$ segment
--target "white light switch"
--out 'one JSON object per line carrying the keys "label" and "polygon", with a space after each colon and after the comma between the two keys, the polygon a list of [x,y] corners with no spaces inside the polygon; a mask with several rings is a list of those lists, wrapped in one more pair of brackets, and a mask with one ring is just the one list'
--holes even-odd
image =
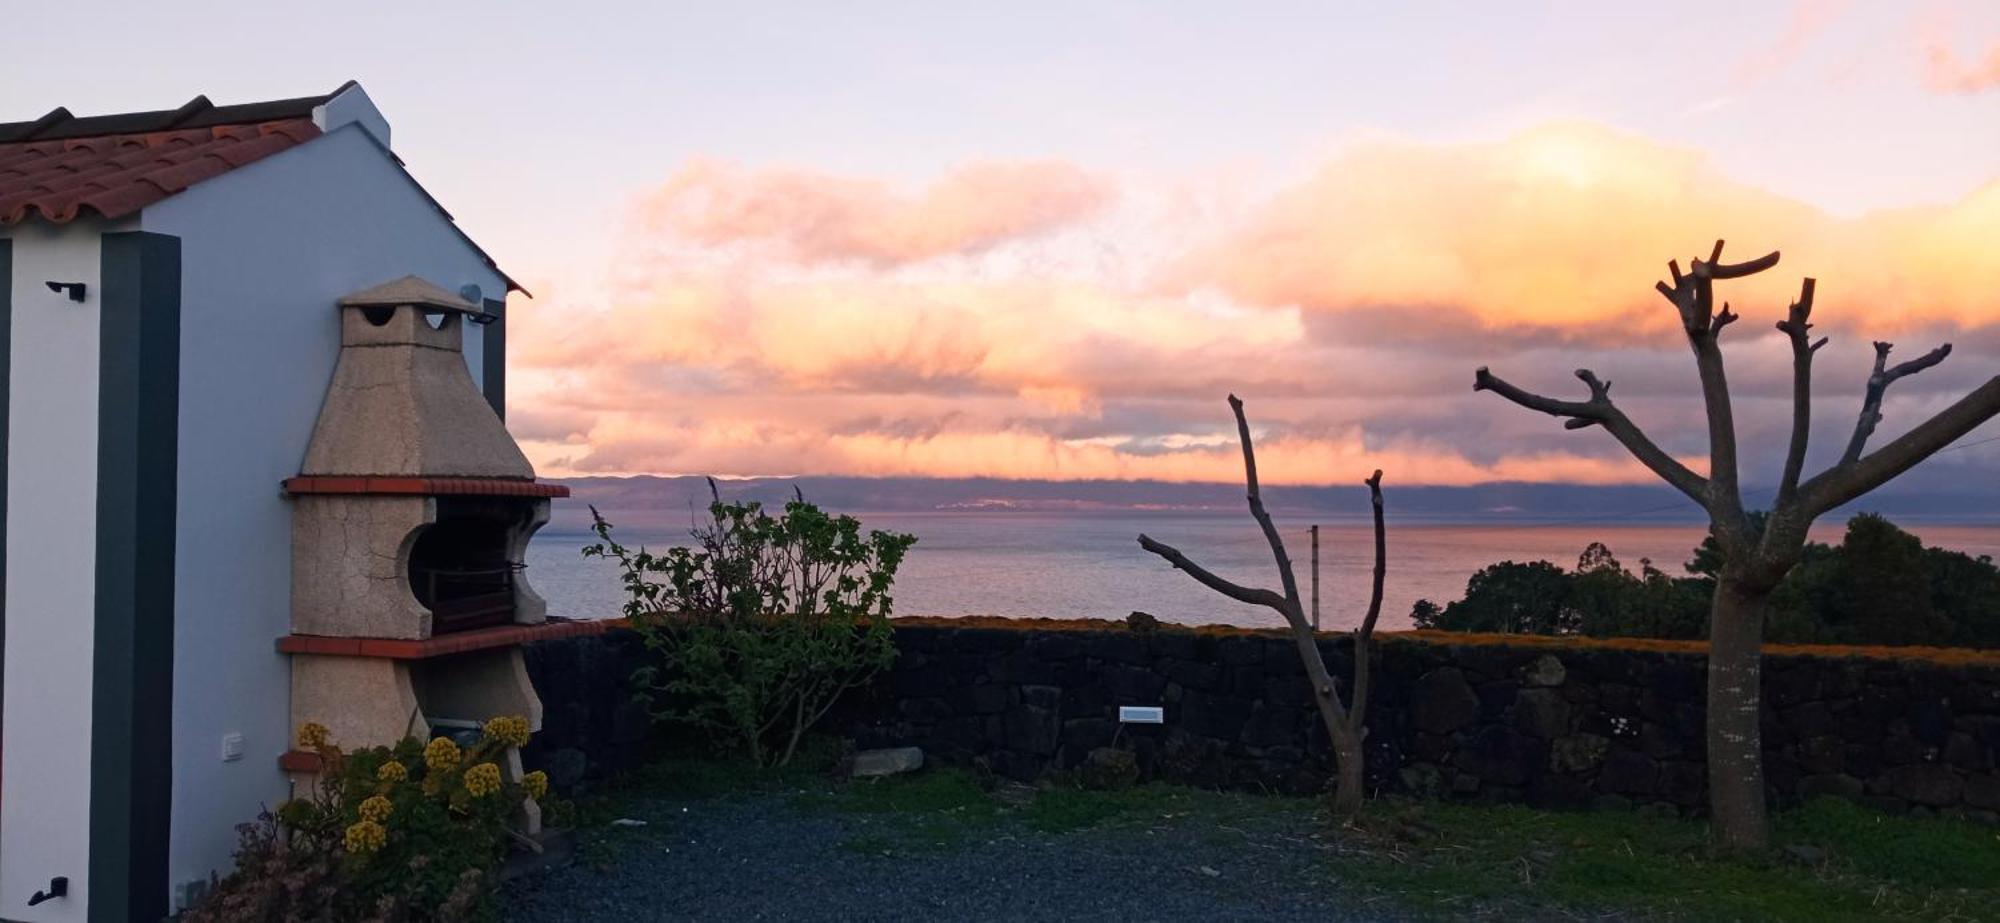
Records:
{"label": "white light switch", "polygon": [[245,744],[243,734],[233,732],[223,735],[221,745],[221,759],[226,762],[240,760],[244,754]]}

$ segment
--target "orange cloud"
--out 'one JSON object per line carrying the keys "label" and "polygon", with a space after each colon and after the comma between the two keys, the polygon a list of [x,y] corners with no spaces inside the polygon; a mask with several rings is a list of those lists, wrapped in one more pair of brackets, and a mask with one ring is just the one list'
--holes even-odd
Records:
{"label": "orange cloud", "polygon": [[536,311],[513,354],[516,362],[533,368],[699,366],[740,385],[770,390],[880,393],[914,390],[977,390],[1016,394],[1028,403],[1081,412],[1117,378],[1138,374],[1138,387],[1164,386],[1164,376],[1186,374],[1170,367],[1094,372],[1084,367],[1127,348],[1141,349],[1148,358],[1194,363],[1229,352],[1239,361],[1251,350],[1281,350],[1302,337],[1295,315],[1259,310],[1224,323],[1185,299],[1147,296],[1078,281],[1013,278],[979,281],[948,279],[823,278],[799,280],[691,270],[671,272],[582,324]]}
{"label": "orange cloud", "polygon": [[[1652,478],[1599,433],[1567,434],[1548,419],[1499,407],[1470,393],[1470,369],[1487,363],[1532,387],[1562,390],[1569,367],[1591,365],[1618,382],[1625,406],[1667,450],[1702,468],[1703,434],[1671,312],[1649,288],[1668,257],[1702,255],[1719,232],[1738,256],[1781,246],[1781,269],[1726,290],[1751,323],[1731,330],[1745,446],[1781,445],[1787,369],[1782,340],[1769,328],[1805,273],[1820,276],[1818,322],[1836,341],[1821,359],[1828,426],[1852,420],[1854,394],[1839,384],[1866,375],[1865,332],[1984,326],[2000,317],[2000,182],[1952,204],[1841,218],[1727,178],[1694,153],[1588,124],[1541,127],[1494,143],[1450,145],[1380,142],[1354,147],[1261,201],[1222,203],[1229,222],[1195,231],[1153,209],[1175,209],[1172,192],[1109,199],[1109,184],[1068,165],[959,171],[909,195],[874,180],[693,165],[644,200],[605,304],[584,307],[557,294],[523,305],[511,316],[517,431],[544,472],[910,475],[1235,481],[1240,464],[1222,394],[1242,393],[1259,427],[1264,475],[1274,483],[1329,483],[1381,466],[1409,485],[1489,481],[1646,482]],[[1949,367],[1908,387],[1890,417],[1898,425],[1958,372]]]}
{"label": "orange cloud", "polygon": [[799,170],[750,171],[706,160],[685,167],[646,198],[641,207],[645,219],[656,227],[708,248],[737,244],[768,245],[789,259],[804,263],[856,261],[877,265],[901,265],[957,254],[977,253],[1011,240],[1052,231],[1097,214],[1115,199],[1107,181],[1060,162],[977,164],[956,170],[915,195],[901,194],[884,183]]}
{"label": "orange cloud", "polygon": [[1983,54],[1970,61],[1961,59],[1948,42],[1940,38],[1929,42],[1925,54],[1925,85],[1934,92],[1972,94],[2000,87],[2000,38],[1989,42]]}
{"label": "orange cloud", "polygon": [[1167,272],[1168,286],[1183,290],[1209,285],[1247,303],[1300,306],[1315,311],[1391,310],[1422,326],[1440,310],[1464,314],[1483,329],[1538,328],[1609,342],[1631,342],[1635,334],[1665,331],[1673,318],[1651,287],[1669,257],[1706,256],[1707,243],[1724,236],[1739,259],[1776,248],[1786,255],[1780,268],[1730,287],[1741,314],[1762,311],[1777,317],[1805,274],[1821,278],[1818,319],[1852,328],[1893,330],[1928,321],[1978,325],[2000,317],[2000,251],[1989,245],[2000,233],[2000,183],[1990,184],[1951,207],[1910,209],[1846,219],[1729,179],[1695,154],[1589,123],[1539,127],[1494,144],[1441,146],[1381,142],[1352,150],[1277,197],[1245,225]]}

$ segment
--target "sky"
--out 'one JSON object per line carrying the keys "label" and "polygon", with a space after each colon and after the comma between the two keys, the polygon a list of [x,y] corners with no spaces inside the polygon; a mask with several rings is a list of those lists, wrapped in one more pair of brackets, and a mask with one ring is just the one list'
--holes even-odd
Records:
{"label": "sky", "polygon": [[[1576,431],[1469,389],[1476,366],[1546,393],[1580,396],[1570,370],[1587,366],[1615,383],[1614,398],[1669,451],[1704,469],[1705,444],[1691,358],[1652,282],[1726,237],[1732,257],[1782,250],[1778,268],[1722,290],[1746,321],[1725,335],[1750,488],[1774,480],[1789,408],[1789,359],[1774,323],[1806,275],[1818,278],[1817,465],[1833,460],[1853,423],[1875,339],[1895,340],[1899,358],[1953,341],[1951,360],[1892,389],[1879,443],[2000,370],[2000,2],[1216,4],[1118,3],[901,4],[368,3],[305,6],[188,2],[45,5],[6,16],[10,53],[0,60],[0,119],[173,107],[200,92],[221,103],[319,93],[358,78],[388,117],[409,168],[533,296],[510,301],[510,425],[544,476],[649,473],[1234,480],[1241,476],[1225,394],[1246,400],[1269,482],[1346,483],[1380,466],[1405,485],[1506,480],[1623,485],[1651,479],[1598,430]],[[1999,442],[1946,453],[1921,469],[1933,476],[1992,478]]]}

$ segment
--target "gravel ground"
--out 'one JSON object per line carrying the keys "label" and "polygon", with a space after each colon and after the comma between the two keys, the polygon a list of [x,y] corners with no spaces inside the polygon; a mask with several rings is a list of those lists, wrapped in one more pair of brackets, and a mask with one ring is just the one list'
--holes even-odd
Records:
{"label": "gravel ground", "polygon": [[503,897],[503,917],[521,921],[747,920],[1203,920],[1344,921],[1401,919],[1386,905],[1368,906],[1330,880],[1325,852],[1312,836],[1313,819],[1283,816],[1217,817],[1198,813],[1113,821],[1070,832],[1044,833],[1008,817],[938,837],[909,828],[908,817],[817,809],[794,793],[763,793],[702,800],[636,799],[624,811],[648,822],[644,828],[619,828],[572,865],[515,883]]}

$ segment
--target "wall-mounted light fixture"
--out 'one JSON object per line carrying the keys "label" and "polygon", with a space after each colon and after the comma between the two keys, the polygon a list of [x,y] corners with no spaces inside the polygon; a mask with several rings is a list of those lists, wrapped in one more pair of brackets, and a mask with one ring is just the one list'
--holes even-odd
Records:
{"label": "wall-mounted light fixture", "polygon": [[[473,305],[483,305],[483,293],[480,287],[475,283],[468,283],[460,287],[459,296]],[[471,323],[478,326],[485,326],[498,320],[497,316],[488,312],[484,313],[467,315],[467,320]]]}
{"label": "wall-mounted light fixture", "polygon": [[86,283],[80,282],[70,282],[46,281],[45,284],[50,291],[60,294],[66,294],[70,301],[81,303],[86,300]]}
{"label": "wall-mounted light fixture", "polygon": [[67,897],[68,891],[68,878],[64,876],[58,876],[51,879],[49,885],[46,889],[36,891],[27,902],[28,906],[35,906],[50,900]]}

